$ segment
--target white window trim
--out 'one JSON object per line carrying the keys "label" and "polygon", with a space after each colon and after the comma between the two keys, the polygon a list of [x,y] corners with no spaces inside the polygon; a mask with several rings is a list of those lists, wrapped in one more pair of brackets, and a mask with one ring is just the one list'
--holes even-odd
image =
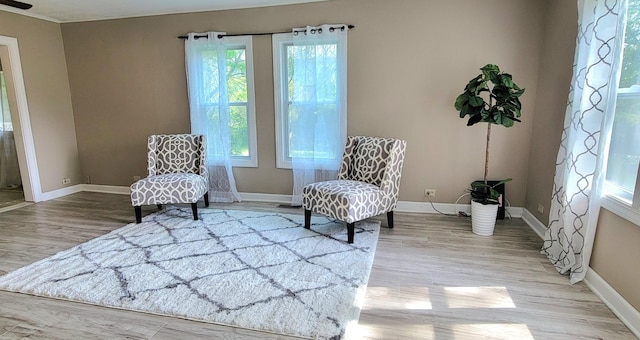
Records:
{"label": "white window trim", "polygon": [[287,146],[285,143],[287,142],[283,137],[285,118],[283,105],[287,89],[282,89],[282,74],[285,62],[282,50],[285,44],[292,43],[293,39],[292,33],[283,33],[281,34],[273,34],[272,39],[273,67],[274,91],[275,127],[276,153],[276,168],[292,169],[292,162],[290,158],[285,156]]}
{"label": "white window trim", "polygon": [[602,199],[601,206],[605,209],[630,222],[640,226],[640,211],[632,209],[632,206],[614,196],[609,195],[605,195]]}
{"label": "white window trim", "polygon": [[250,156],[231,156],[231,163],[233,167],[258,167],[257,133],[256,124],[255,91],[252,40],[252,36],[237,36],[233,37],[224,37],[226,49],[231,49],[241,47],[245,47],[245,55],[247,79],[247,100],[248,104],[247,111],[247,119],[249,143],[249,152]]}
{"label": "white window trim", "polygon": [[[607,210],[630,222],[640,226],[640,167],[639,167],[633,196],[630,201],[624,198],[619,188],[605,181],[604,186],[604,191],[601,206]],[[629,88],[617,88],[617,97],[634,97],[640,95],[640,87],[636,86],[633,86]]]}

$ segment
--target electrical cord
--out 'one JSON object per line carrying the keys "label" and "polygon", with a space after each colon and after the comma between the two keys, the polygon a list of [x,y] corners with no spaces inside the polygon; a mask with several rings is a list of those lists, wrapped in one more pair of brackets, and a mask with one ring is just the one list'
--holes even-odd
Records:
{"label": "electrical cord", "polygon": [[471,216],[470,213],[465,212],[457,210],[457,205],[460,200],[464,197],[468,195],[470,195],[470,193],[465,193],[461,195],[460,195],[456,201],[454,203],[454,211],[458,211],[457,216],[464,217],[469,217]]}
{"label": "electrical cord", "polygon": [[508,199],[505,198],[506,203],[505,210],[505,211],[508,216],[509,220],[512,220],[512,218],[511,214],[508,209],[509,207],[510,209],[511,205]]}
{"label": "electrical cord", "polygon": [[[431,205],[434,210],[438,213],[445,216],[467,217],[471,216],[463,212],[459,212],[455,214],[451,214],[445,213],[437,209],[431,199],[431,195],[426,195],[427,199]],[[457,211],[457,203],[465,196],[470,194],[466,193],[458,197],[454,204],[454,211]]]}
{"label": "electrical cord", "polygon": [[432,196],[428,195],[426,196],[433,209],[440,214],[441,214],[445,216],[457,216],[454,214],[448,214],[441,211],[437,209],[431,199],[431,197]]}

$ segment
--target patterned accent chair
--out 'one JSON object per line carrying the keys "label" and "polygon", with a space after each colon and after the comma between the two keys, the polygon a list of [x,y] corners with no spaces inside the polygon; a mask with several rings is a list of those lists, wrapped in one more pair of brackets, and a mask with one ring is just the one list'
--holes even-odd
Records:
{"label": "patterned accent chair", "polygon": [[208,172],[206,164],[206,147],[204,135],[176,134],[178,135],[152,135],[148,137],[148,177],[139,180],[131,185],[131,201],[135,211],[136,223],[141,223],[141,205],[157,205],[160,210],[163,204],[170,204],[191,203],[194,220],[198,220],[197,207],[197,201],[204,196],[205,206],[209,206],[208,193]]}
{"label": "patterned accent chair", "polygon": [[397,139],[359,136],[348,136],[342,161],[337,180],[318,182],[307,185],[303,190],[303,206],[305,210],[305,228],[310,229],[311,213],[313,212],[328,216],[347,223],[348,243],[353,243],[355,229],[354,223],[364,219],[386,213],[389,228],[393,228],[393,211],[396,207],[403,164],[406,147],[406,141]]}

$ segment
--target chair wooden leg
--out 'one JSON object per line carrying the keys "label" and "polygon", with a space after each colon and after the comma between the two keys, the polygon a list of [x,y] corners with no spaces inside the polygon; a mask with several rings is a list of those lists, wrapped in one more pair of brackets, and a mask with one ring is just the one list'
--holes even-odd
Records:
{"label": "chair wooden leg", "polygon": [[141,211],[141,206],[134,206],[135,215],[136,221],[136,223],[141,223],[142,216]]}
{"label": "chair wooden leg", "polygon": [[197,203],[191,203],[191,206],[193,214],[194,220],[198,220],[197,205]]}
{"label": "chair wooden leg", "polygon": [[387,216],[388,226],[389,228],[393,228],[394,227],[393,212],[394,211],[389,211],[388,213],[387,211]]}
{"label": "chair wooden leg", "polygon": [[208,193],[209,192],[205,193],[204,197],[205,207],[209,207],[209,197]]}
{"label": "chair wooden leg", "polygon": [[354,242],[354,233],[355,229],[354,227],[354,223],[347,223],[348,239],[348,243],[350,244]]}
{"label": "chair wooden leg", "polygon": [[157,204],[158,209],[161,210],[162,210],[163,207],[162,204]]}
{"label": "chair wooden leg", "polygon": [[311,221],[311,210],[309,210],[305,209],[305,221],[304,228],[309,229],[310,229]]}

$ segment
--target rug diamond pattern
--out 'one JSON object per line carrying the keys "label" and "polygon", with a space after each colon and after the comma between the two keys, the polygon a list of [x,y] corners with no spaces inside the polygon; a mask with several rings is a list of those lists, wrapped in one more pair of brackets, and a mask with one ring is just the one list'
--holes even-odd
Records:
{"label": "rug diamond pattern", "polygon": [[78,301],[113,307],[175,316],[285,334],[327,338],[344,336],[346,325],[359,317],[358,297],[366,287],[377,240],[379,222],[364,222],[356,225],[356,243],[346,244],[346,227],[328,218],[314,216],[312,231],[302,228],[303,216],[277,213],[211,209],[200,209],[200,221],[191,221],[189,208],[169,207],[163,211],[146,217],[141,224],[131,224],[100,237],[0,277],[0,289]]}

